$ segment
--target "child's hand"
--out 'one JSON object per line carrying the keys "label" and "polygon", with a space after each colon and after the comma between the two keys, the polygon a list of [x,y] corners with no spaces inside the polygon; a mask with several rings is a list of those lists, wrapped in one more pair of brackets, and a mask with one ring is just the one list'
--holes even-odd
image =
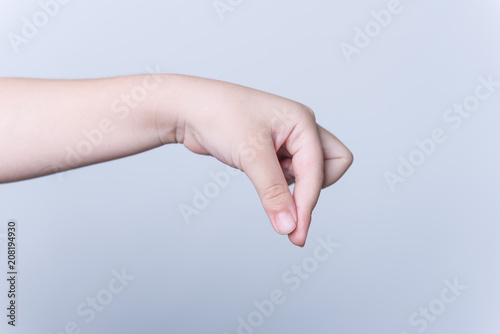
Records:
{"label": "child's hand", "polygon": [[[138,153],[164,144],[179,142],[195,153],[210,154],[225,163],[244,171],[254,184],[264,208],[277,232],[289,235],[293,244],[304,246],[313,209],[318,199],[321,188],[331,185],[340,178],[352,162],[352,154],[336,137],[316,124],[314,115],[310,109],[294,101],[252,89],[224,82],[179,75],[156,74],[89,80],[42,80],[7,78],[0,80],[0,156],[9,158],[0,160],[0,182],[12,182],[106,161]],[[286,184],[296,182],[293,197]]]}
{"label": "child's hand", "polygon": [[[172,75],[169,81],[170,91],[169,97],[171,108],[177,115],[176,141],[183,144],[194,153],[208,154],[227,164],[245,172],[254,185],[260,197],[264,208],[271,221],[274,228],[278,233],[287,234],[293,243],[300,246],[305,244],[308,229],[310,224],[312,211],[316,204],[321,190],[337,181],[351,165],[353,158],[351,152],[334,136],[316,123],[314,113],[306,106],[284,98],[256,90],[229,83],[180,75]],[[163,120],[161,110],[158,115],[159,135],[162,139],[161,129],[171,129],[171,114]],[[294,182],[296,183],[292,197],[288,185]]]}

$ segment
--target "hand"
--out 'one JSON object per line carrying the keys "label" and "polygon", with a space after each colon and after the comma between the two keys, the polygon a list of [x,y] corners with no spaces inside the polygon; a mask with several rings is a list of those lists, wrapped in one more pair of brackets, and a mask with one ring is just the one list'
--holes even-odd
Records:
{"label": "hand", "polygon": [[[0,156],[10,157],[0,164],[0,182],[12,182],[89,165],[139,153],[167,143],[179,142],[195,153],[212,155],[221,161],[245,172],[253,183],[274,228],[281,234],[288,234],[291,241],[298,246],[304,246],[312,214],[322,188],[329,186],[338,180],[352,163],[352,154],[335,136],[316,124],[313,112],[304,105],[281,97],[229,83],[180,75],[154,74],[89,80],[51,80],[8,78],[0,79],[0,133],[6,134],[0,142]],[[292,196],[287,185],[296,182]]]}
{"label": "hand", "polygon": [[[221,161],[246,173],[254,185],[260,197],[263,206],[275,230],[281,234],[288,235],[292,243],[299,246],[304,246],[311,220],[311,215],[319,197],[320,190],[336,182],[350,166],[353,160],[351,152],[333,135],[316,123],[314,114],[311,109],[301,104],[275,95],[229,83],[180,75],[170,75],[170,99],[172,109],[177,115],[176,141],[185,145],[191,151],[200,154],[211,155]],[[165,143],[171,128],[171,116],[163,118],[160,110],[157,116],[160,140]],[[292,195],[287,185],[296,182]]]}

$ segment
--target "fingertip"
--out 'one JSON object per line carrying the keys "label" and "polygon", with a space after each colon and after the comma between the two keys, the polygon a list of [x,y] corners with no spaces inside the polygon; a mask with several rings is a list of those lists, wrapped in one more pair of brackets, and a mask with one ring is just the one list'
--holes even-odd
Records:
{"label": "fingertip", "polygon": [[304,247],[306,242],[306,238],[298,238],[298,237],[291,234],[288,235],[290,241],[296,246],[303,248]]}
{"label": "fingertip", "polygon": [[296,245],[300,247],[304,247],[306,241],[311,220],[310,218],[303,218],[302,220],[298,221],[296,229],[291,233],[288,236],[291,242]]}

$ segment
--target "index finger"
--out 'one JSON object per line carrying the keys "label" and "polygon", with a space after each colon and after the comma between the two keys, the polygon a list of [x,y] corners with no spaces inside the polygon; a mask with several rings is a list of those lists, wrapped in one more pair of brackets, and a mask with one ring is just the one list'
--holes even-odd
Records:
{"label": "index finger", "polygon": [[311,221],[312,212],[317,203],[324,180],[324,160],[320,137],[314,116],[311,111],[311,117],[296,126],[285,143],[287,150],[292,156],[292,164],[295,177],[295,184],[293,196],[297,211],[297,227],[289,236],[290,241],[298,246],[304,246]]}

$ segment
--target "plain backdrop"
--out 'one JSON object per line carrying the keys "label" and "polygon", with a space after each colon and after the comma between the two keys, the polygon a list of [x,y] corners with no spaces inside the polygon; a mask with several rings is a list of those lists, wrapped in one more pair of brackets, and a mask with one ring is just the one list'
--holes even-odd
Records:
{"label": "plain backdrop", "polygon": [[[146,73],[149,66],[167,73],[180,73],[234,82],[297,100],[314,109],[318,122],[338,136],[354,152],[355,163],[340,182],[322,192],[305,249],[300,249],[273,231],[254,189],[244,174],[238,172],[187,224],[179,210],[181,204],[192,206],[196,191],[213,182],[210,175],[226,168],[213,158],[193,154],[181,145],[170,145],[127,158],[26,181],[0,185],[0,277],[6,276],[6,225],[10,218],[18,221],[18,315],[16,328],[6,325],[7,281],[0,280],[0,333],[72,333],[64,328],[74,321],[81,333],[341,333],[498,333],[500,329],[500,287],[499,130],[500,87],[454,130],[443,118],[448,109],[474,94],[481,77],[500,81],[500,2],[493,0],[400,1],[401,11],[378,31],[372,12],[387,9],[391,1],[288,1],[282,0],[222,1],[233,10],[225,12],[221,20],[211,0],[171,1],[70,1],[44,20],[38,1],[0,1],[0,76],[51,78],[92,78]],[[397,173],[401,155],[406,160],[419,147],[414,143],[430,137],[435,128],[442,128],[447,138],[392,192],[385,178],[386,172]],[[373,38],[347,61],[340,46],[354,45],[357,31],[367,25]],[[15,51],[10,39],[35,17],[43,27]],[[113,295],[106,291],[115,270],[134,277],[122,291]],[[323,263],[313,259],[320,238],[340,245]],[[91,321],[76,311],[97,296],[105,304]],[[286,302],[259,312],[255,305],[270,297],[272,290],[281,290]],[[451,303],[444,303],[440,292],[455,280],[465,287]],[[304,279],[290,270],[305,265],[310,274]],[[241,325],[241,320],[255,324],[256,328]],[[299,288],[285,280],[293,277]]]}

